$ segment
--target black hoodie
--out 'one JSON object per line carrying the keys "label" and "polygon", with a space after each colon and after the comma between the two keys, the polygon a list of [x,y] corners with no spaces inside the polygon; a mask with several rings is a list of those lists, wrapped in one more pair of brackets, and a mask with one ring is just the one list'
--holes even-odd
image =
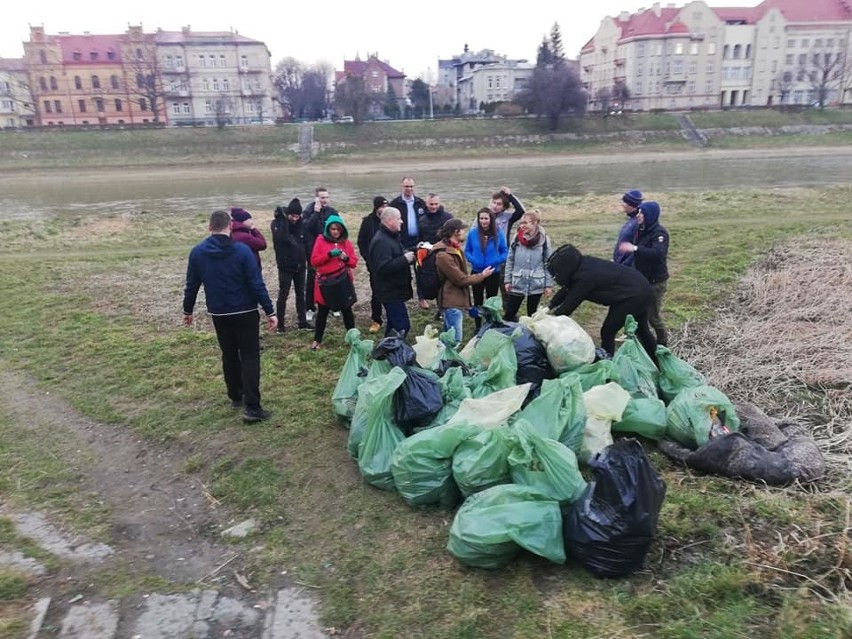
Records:
{"label": "black hoodie", "polygon": [[282,271],[294,273],[306,268],[307,264],[308,238],[305,221],[300,217],[298,221],[294,223],[290,222],[283,207],[277,207],[271,225],[275,255],[278,269]]}

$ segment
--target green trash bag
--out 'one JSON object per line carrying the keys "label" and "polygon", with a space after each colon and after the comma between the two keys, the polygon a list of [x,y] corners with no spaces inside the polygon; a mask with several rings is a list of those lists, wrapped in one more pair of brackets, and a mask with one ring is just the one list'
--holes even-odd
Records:
{"label": "green trash bag", "polygon": [[507,483],[511,481],[508,463],[510,430],[507,426],[498,428],[483,430],[478,434],[461,442],[454,452],[452,466],[453,476],[464,497],[468,496],[495,485]]}
{"label": "green trash bag", "polygon": [[[359,452],[359,447],[362,439],[370,408],[369,403],[360,399],[360,392],[355,405],[352,419],[349,427],[350,429],[347,446],[347,450],[351,458],[357,460]],[[390,363],[385,360],[372,360],[368,370],[366,378],[362,384],[368,381],[378,378],[383,377],[389,373],[393,367]]]}
{"label": "green trash bag", "polygon": [[617,382],[634,397],[644,396],[645,397],[658,398],[657,387],[658,369],[635,335],[638,324],[632,315],[628,315],[625,322],[624,330],[627,338],[617,351],[612,359],[617,375]]}
{"label": "green trash bag", "polygon": [[587,463],[595,456],[613,443],[611,426],[613,422],[621,419],[624,410],[630,398],[630,394],[618,384],[613,382],[603,385],[594,387],[583,394],[587,417],[581,449],[579,456],[582,462]]}
{"label": "green trash bag", "polygon": [[352,419],[357,401],[358,387],[366,378],[369,369],[370,357],[374,344],[372,340],[361,340],[361,333],[356,327],[347,331],[345,338],[346,343],[350,345],[350,350],[342,368],[338,381],[332,394],[332,405],[334,413],[338,418],[347,422]]}
{"label": "green trash bag", "polygon": [[554,380],[543,380],[539,395],[518,413],[518,418],[523,419],[530,423],[542,437],[557,440],[578,454],[582,442],[586,419],[586,412],[583,396],[583,390],[578,376],[571,373],[567,373]]}
{"label": "green trash bag", "polygon": [[443,376],[438,379],[438,383],[444,404],[443,408],[429,424],[424,427],[413,429],[418,432],[446,424],[458,411],[461,404],[464,400],[470,398],[470,391],[467,385],[463,369],[455,367],[446,371]]}
{"label": "green trash bag", "polygon": [[477,342],[469,361],[470,366],[474,373],[468,380],[472,398],[483,397],[497,391],[516,385],[517,359],[512,336],[504,334],[492,329],[486,331]]}
{"label": "green trash bag", "polygon": [[396,488],[406,503],[413,506],[419,506],[436,504],[444,508],[454,508],[462,496],[452,476],[452,458],[457,447],[464,439],[476,435],[480,429],[463,424],[452,426],[442,426],[419,432],[399,443],[391,457],[391,470]]}
{"label": "green trash bag", "polygon": [[707,443],[711,437],[721,436],[739,430],[740,423],[732,403],[721,391],[711,386],[706,385],[682,390],[667,407],[666,437],[675,441],[691,449],[695,449]]}
{"label": "green trash bag", "polygon": [[622,414],[621,419],[612,423],[611,428],[612,432],[636,434],[657,441],[665,437],[667,418],[666,405],[661,399],[644,398],[630,398]]}
{"label": "green trash bag", "polygon": [[[366,406],[366,418],[363,430],[363,435],[357,449],[357,459],[359,468],[364,479],[372,485],[387,490],[395,490],[390,467],[390,459],[398,443],[404,439],[403,432],[392,422],[394,394],[406,378],[406,372],[398,367],[394,367],[388,374],[364,382],[359,389],[359,405],[363,402]],[[350,439],[355,429],[350,430]]]}
{"label": "green trash bag", "polygon": [[463,370],[467,370],[467,362],[458,350],[459,346],[456,342],[455,330],[451,328],[448,330],[439,334],[438,339],[443,348],[440,352],[439,356],[433,364],[432,369],[442,375],[453,366],[460,366]]}
{"label": "green trash bag", "polygon": [[618,373],[612,360],[608,359],[603,359],[592,363],[584,365],[564,374],[565,375],[574,374],[579,378],[582,389],[584,392],[595,386],[603,385],[613,381],[618,382]]}
{"label": "green trash bag", "polygon": [[495,569],[506,565],[523,549],[562,565],[566,560],[562,530],[562,519],[558,502],[530,487],[509,484],[493,487],[468,498],[457,512],[450,530],[447,550],[463,564],[468,566],[489,569]]}
{"label": "green trash bag", "polygon": [[685,361],[677,357],[666,346],[657,346],[656,353],[659,370],[658,386],[663,400],[667,403],[671,402],[681,390],[707,385],[705,377]]}
{"label": "green trash bag", "polygon": [[569,504],[577,500],[586,488],[586,483],[580,472],[576,455],[571,449],[554,439],[542,437],[531,424],[522,419],[515,422],[510,443],[510,452],[507,459],[513,484],[528,486],[536,489],[562,504]]}

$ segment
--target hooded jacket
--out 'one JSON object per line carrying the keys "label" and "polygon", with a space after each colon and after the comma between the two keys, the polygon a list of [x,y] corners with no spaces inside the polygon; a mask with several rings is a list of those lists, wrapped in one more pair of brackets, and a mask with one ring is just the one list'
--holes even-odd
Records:
{"label": "hooded jacket", "polygon": [[244,244],[233,241],[230,236],[219,234],[212,234],[193,248],[190,252],[187,269],[183,308],[184,314],[192,314],[199,289],[204,284],[207,311],[212,315],[231,315],[255,311],[261,306],[268,317],[276,314],[262,278],[260,269],[249,247]]}
{"label": "hooded jacket", "polygon": [[472,306],[471,291],[470,286],[486,279],[482,274],[472,275],[468,273],[468,266],[462,249],[449,245],[447,240],[442,240],[433,246],[433,250],[436,254],[435,259],[436,269],[441,282],[438,294],[438,308],[453,308],[468,309]]}
{"label": "hooded jacket", "polygon": [[653,301],[654,293],[648,280],[635,269],[592,256],[584,256],[577,248],[569,243],[558,248],[547,261],[547,268],[561,288],[553,297],[549,306],[554,315],[571,315],[583,301],[590,301],[604,306],[623,305],[634,305],[637,311],[644,310]]}
{"label": "hooded jacket", "polygon": [[231,236],[234,242],[240,242],[246,244],[252,251],[259,266],[261,265],[261,260],[259,252],[267,248],[267,243],[261,232],[257,229],[250,228],[241,221],[232,220],[231,225]]}
{"label": "hooded jacket", "polygon": [[505,283],[511,284],[511,294],[531,295],[544,293],[545,289],[553,287],[553,278],[545,267],[545,262],[552,252],[551,240],[544,229],[539,227],[541,238],[535,246],[525,246],[516,238],[512,243],[509,249],[504,277]]}
{"label": "hooded jacket", "polygon": [[407,301],[413,297],[411,266],[404,256],[405,250],[400,239],[400,234],[389,230],[385,225],[381,225],[370,243],[369,252],[369,258],[370,270],[374,277],[375,295],[378,300],[385,303]]}
{"label": "hooded jacket", "polygon": [[495,236],[489,237],[486,242],[484,252],[480,240],[481,227],[477,224],[473,225],[467,235],[464,251],[473,273],[479,273],[489,266],[493,267],[496,273],[500,271],[508,256],[508,249],[505,235],[497,227]]}
{"label": "hooded jacket", "polygon": [[296,223],[291,223],[287,217],[285,211],[282,207],[278,207],[271,225],[271,229],[277,267],[280,271],[294,273],[306,268],[308,255],[308,236],[305,222],[301,216]]}
{"label": "hooded jacket", "polygon": [[358,248],[362,258],[366,261],[368,270],[372,270],[369,263],[369,248],[372,240],[381,226],[381,217],[374,212],[363,217],[359,230],[357,240]]}
{"label": "hooded jacket", "polygon": [[655,284],[669,280],[669,273],[667,267],[667,255],[669,244],[669,235],[666,229],[659,223],[660,207],[656,201],[647,201],[641,205],[639,209],[643,215],[644,221],[639,227],[635,243],[638,248],[633,254],[635,258],[634,267],[646,277],[651,284]]}
{"label": "hooded jacket", "polygon": [[[348,238],[348,230],[342,219],[336,215],[331,215],[326,220],[322,235],[318,236],[314,242],[311,257],[311,265],[315,268],[317,275],[314,284],[314,299],[319,304],[326,305],[320,286],[323,277],[338,273],[347,268],[349,276],[354,282],[352,270],[357,266],[358,258],[353,246]],[[330,226],[336,223],[342,227],[341,235],[336,241],[330,236],[329,231]],[[330,254],[337,250],[341,252],[337,255]]]}

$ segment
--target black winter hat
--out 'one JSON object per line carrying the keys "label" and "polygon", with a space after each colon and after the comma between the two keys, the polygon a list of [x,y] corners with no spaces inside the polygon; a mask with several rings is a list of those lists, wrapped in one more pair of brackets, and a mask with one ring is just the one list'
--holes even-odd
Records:
{"label": "black winter hat", "polygon": [[377,196],[373,198],[373,212],[375,212],[387,205],[389,201],[385,197],[381,196]]}
{"label": "black winter hat", "polygon": [[632,189],[624,193],[622,197],[622,201],[630,206],[635,208],[642,204],[643,200],[643,195],[640,190]]}
{"label": "black winter hat", "polygon": [[292,214],[295,215],[302,215],[303,211],[300,200],[297,198],[293,198],[287,206],[285,210],[285,214],[288,215]]}

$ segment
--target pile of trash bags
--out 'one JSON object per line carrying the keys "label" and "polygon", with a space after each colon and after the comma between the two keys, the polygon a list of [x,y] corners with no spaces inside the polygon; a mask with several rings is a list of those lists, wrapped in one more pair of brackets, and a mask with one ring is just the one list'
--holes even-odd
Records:
{"label": "pile of trash bags", "polygon": [[503,566],[524,549],[560,564],[570,558],[600,577],[624,576],[641,567],[653,539],[667,488],[636,438],[614,440],[613,433],[672,443],[681,462],[703,446],[741,431],[736,409],[721,391],[707,385],[703,376],[665,347],[658,347],[655,364],[635,337],[636,322],[629,316],[625,325],[626,340],[612,359],[602,359],[590,336],[570,317],[550,315],[546,308],[516,324],[501,320],[501,299],[495,296],[481,308],[485,322],[476,336],[459,352],[452,330],[442,334],[428,326],[413,346],[393,335],[375,343],[351,328],[345,338],[351,348],[332,397],[333,412],[349,429],[347,448],[366,482],[378,488],[397,492],[409,505],[458,508],[449,534],[448,551],[465,565],[491,569]]}

